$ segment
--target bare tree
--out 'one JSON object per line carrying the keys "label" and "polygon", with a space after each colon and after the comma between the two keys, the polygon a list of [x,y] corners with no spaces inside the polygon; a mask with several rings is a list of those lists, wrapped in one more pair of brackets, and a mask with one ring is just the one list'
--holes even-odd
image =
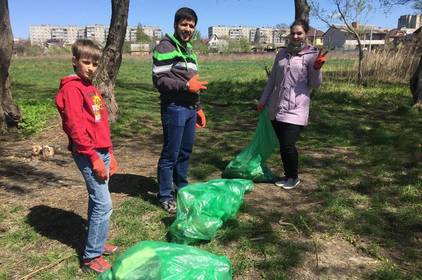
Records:
{"label": "bare tree", "polygon": [[13,100],[10,88],[9,66],[11,61],[13,42],[13,38],[9,15],[8,0],[0,0],[0,131],[4,132],[7,127],[16,126],[21,119],[21,113],[18,107]]}
{"label": "bare tree", "polygon": [[379,1],[381,5],[382,6],[388,9],[390,9],[397,5],[403,5],[412,4],[412,8],[416,11],[418,12],[422,12],[422,0],[379,0]]}
{"label": "bare tree", "polygon": [[[336,9],[328,10],[321,8],[317,1],[311,0],[312,14],[330,27],[336,29],[344,31],[353,36],[357,40],[358,54],[357,84],[362,84],[362,61],[364,57],[363,47],[360,35],[360,20],[364,17],[372,10],[372,2],[369,0],[330,0]],[[343,23],[343,26],[339,26],[334,24],[335,21],[339,21]]]}
{"label": "bare tree", "polygon": [[96,87],[99,89],[102,94],[106,104],[110,122],[115,122],[118,117],[118,105],[115,99],[114,89],[116,80],[122,59],[123,44],[124,44],[126,32],[129,6],[129,0],[112,0],[112,14],[108,37],[99,66],[93,80]]}

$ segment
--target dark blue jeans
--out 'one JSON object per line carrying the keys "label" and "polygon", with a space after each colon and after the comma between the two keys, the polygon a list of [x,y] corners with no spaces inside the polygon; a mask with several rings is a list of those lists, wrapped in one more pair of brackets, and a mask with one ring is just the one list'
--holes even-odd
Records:
{"label": "dark blue jeans", "polygon": [[195,136],[196,110],[194,107],[188,107],[177,105],[173,103],[163,103],[161,106],[161,118],[163,129],[163,146],[160,158],[158,162],[157,175],[159,186],[159,198],[161,202],[172,198],[172,184],[174,183],[176,191],[188,184],[187,175],[188,177],[189,158],[192,151]]}

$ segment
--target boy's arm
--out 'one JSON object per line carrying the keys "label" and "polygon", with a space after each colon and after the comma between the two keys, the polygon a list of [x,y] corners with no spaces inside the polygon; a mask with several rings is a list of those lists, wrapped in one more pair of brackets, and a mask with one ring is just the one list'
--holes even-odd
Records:
{"label": "boy's arm", "polygon": [[82,117],[84,108],[83,107],[83,98],[80,92],[75,88],[68,89],[64,89],[62,96],[63,102],[63,119],[64,125],[66,132],[71,139],[76,151],[88,157],[92,163],[99,158],[98,154],[96,153],[95,148],[90,138],[87,133],[87,130],[85,126],[86,122]]}

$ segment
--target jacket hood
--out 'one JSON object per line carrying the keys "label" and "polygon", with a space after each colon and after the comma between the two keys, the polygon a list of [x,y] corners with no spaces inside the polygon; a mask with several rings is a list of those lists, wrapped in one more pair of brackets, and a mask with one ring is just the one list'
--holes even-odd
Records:
{"label": "jacket hood", "polygon": [[75,81],[82,82],[80,83],[86,84],[90,84],[86,81],[85,81],[78,76],[79,75],[73,74],[68,76],[67,76],[61,79],[60,84],[60,88],[61,88],[70,82]]}

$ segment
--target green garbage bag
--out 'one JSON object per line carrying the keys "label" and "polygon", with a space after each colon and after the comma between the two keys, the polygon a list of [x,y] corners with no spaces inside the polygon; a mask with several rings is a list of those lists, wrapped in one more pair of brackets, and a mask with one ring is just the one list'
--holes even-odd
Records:
{"label": "green garbage bag", "polygon": [[169,231],[173,241],[178,243],[191,244],[195,243],[201,240],[210,240],[214,238],[218,230],[227,219],[235,217],[243,201],[244,193],[253,189],[254,186],[252,180],[240,179],[216,179],[203,183],[198,183],[190,184],[180,190],[177,195],[177,210],[176,219],[172,224]]}
{"label": "green garbage bag", "polygon": [[227,280],[232,279],[232,270],[231,263],[227,257],[223,256],[218,256],[210,253],[190,246],[165,242],[149,241],[142,241],[127,250],[113,263],[112,268],[103,273],[98,276],[97,280],[171,280],[190,279],[194,280],[198,279],[223,280]]}
{"label": "green garbage bag", "polygon": [[260,113],[256,131],[251,143],[238,154],[226,167],[222,175],[223,178],[241,178],[253,180],[255,182],[274,182],[277,178],[265,164],[265,162],[279,144],[278,140],[271,123],[267,116],[267,109],[266,109]]}

